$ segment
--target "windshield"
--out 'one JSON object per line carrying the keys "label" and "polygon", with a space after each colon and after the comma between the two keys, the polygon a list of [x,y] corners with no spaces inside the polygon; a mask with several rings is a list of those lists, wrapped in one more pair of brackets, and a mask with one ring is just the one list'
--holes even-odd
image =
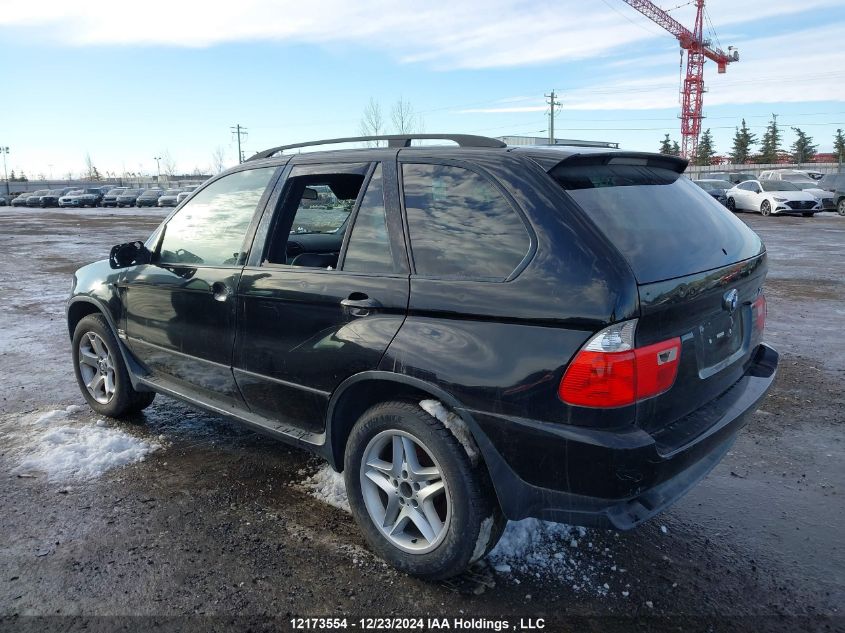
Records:
{"label": "windshield", "polygon": [[30,195],[37,196],[42,196],[50,194],[49,190],[39,190]]}
{"label": "windshield", "polygon": [[56,196],[61,196],[63,192],[59,189],[60,190],[51,190],[49,194],[49,195]]}
{"label": "windshield", "polygon": [[122,189],[111,189],[108,193],[107,195],[112,196],[118,195],[124,192],[126,190]]}
{"label": "windshield", "polygon": [[141,197],[148,197],[157,196],[161,195],[162,192],[158,190],[147,190],[141,194]]}
{"label": "windshield", "polygon": [[717,268],[758,255],[763,249],[759,237],[710,195],[676,172],[663,167],[639,165],[576,164],[568,167],[565,161],[549,172],[626,258],[639,282],[643,284]]}
{"label": "windshield", "polygon": [[732,187],[732,183],[727,181],[719,180],[711,180],[709,181],[695,181],[698,185],[707,191],[710,191],[718,189],[728,189]]}
{"label": "windshield", "polygon": [[180,189],[169,189],[162,195],[168,195],[172,196],[177,195],[183,191]]}
{"label": "windshield", "polygon": [[799,182],[791,183],[793,184],[802,190],[815,189],[819,188],[819,184],[817,182],[809,181],[801,181]]}
{"label": "windshield", "polygon": [[136,195],[140,194],[140,189],[129,189],[125,191],[120,195]]}
{"label": "windshield", "polygon": [[780,181],[762,180],[761,183],[763,190],[768,192],[783,191],[798,191],[799,189],[797,186],[790,182],[784,181]]}

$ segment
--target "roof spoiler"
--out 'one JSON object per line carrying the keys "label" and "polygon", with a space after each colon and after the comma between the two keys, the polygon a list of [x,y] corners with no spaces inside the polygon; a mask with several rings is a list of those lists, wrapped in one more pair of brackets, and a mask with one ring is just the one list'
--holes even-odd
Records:
{"label": "roof spoiler", "polygon": [[682,174],[689,164],[688,160],[676,156],[642,152],[615,152],[577,153],[569,156],[547,169],[550,174],[559,169],[583,166],[613,165],[646,166],[667,169]]}

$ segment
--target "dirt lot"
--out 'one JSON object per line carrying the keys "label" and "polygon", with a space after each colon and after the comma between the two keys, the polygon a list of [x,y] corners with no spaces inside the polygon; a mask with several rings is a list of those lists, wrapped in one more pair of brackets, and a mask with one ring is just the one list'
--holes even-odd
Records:
{"label": "dirt lot", "polygon": [[[531,522],[509,528],[506,546],[457,581],[430,585],[393,572],[368,553],[349,514],[315,499],[303,482],[321,466],[308,455],[161,396],[136,422],[101,421],[85,407],[74,383],[63,311],[73,269],[106,255],[111,244],[145,237],[163,216],[159,210],[27,210],[0,208],[0,298],[0,393],[0,629],[84,630],[155,627],[246,630],[287,629],[292,616],[345,616],[360,629],[359,616],[442,616],[509,620],[508,628],[520,628],[519,618],[545,618],[546,630],[842,630],[845,626],[845,547],[841,541],[845,519],[845,448],[843,444],[845,353],[840,339],[845,311],[845,219],[828,213],[811,218],[740,216],[766,240],[770,255],[768,340],[783,353],[777,386],[721,465],[673,509],[632,533],[578,531]],[[62,421],[61,433],[109,431],[135,440],[149,451],[144,460],[88,478],[66,477],[21,468],[43,446],[56,419]]]}

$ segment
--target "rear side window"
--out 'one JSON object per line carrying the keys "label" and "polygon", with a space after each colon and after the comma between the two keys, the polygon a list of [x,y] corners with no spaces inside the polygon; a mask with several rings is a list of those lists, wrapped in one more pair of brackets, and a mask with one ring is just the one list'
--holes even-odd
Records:
{"label": "rear side window", "polygon": [[640,283],[648,283],[717,268],[755,256],[762,251],[762,244],[757,235],[713,198],[689,180],[671,169],[643,164],[582,164],[567,165],[565,161],[549,172],[626,258]]}
{"label": "rear side window", "polygon": [[819,186],[823,188],[828,188],[845,189],[845,175],[828,174],[828,175],[823,176],[819,182]]}
{"label": "rear side window", "polygon": [[507,279],[524,259],[530,247],[530,236],[521,218],[497,188],[485,178],[474,172],[460,167],[428,164],[403,164],[402,169],[404,199],[412,251],[417,274],[427,276],[499,280]]}

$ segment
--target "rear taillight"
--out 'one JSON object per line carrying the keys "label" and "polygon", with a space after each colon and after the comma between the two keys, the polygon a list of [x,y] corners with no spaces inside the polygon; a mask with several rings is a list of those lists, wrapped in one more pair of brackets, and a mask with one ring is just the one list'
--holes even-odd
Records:
{"label": "rear taillight", "polygon": [[638,348],[633,345],[637,320],[632,320],[608,327],[592,337],[570,363],[558,388],[559,397],[568,404],[580,406],[607,408],[631,405],[638,401],[658,395],[670,389],[675,380],[680,359],[681,345],[680,337]]}
{"label": "rear taillight", "polygon": [[767,314],[767,302],[764,294],[760,294],[758,298],[752,303],[752,314],[754,325],[755,334],[762,335],[765,325]]}

